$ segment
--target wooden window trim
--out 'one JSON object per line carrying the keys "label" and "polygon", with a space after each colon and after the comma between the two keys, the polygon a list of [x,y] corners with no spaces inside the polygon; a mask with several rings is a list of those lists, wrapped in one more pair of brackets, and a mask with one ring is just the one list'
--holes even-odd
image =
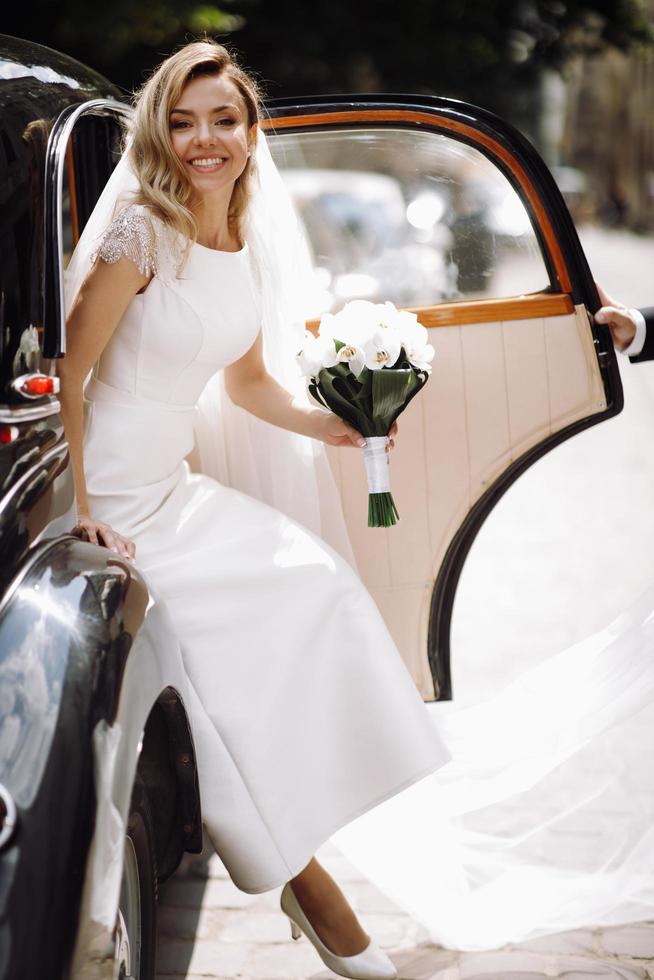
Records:
{"label": "wooden window trim", "polygon": [[[426,327],[442,327],[459,326],[477,323],[495,324],[513,320],[523,320],[568,315],[574,312],[574,305],[570,296],[564,293],[559,294],[540,293],[516,298],[463,301],[418,307],[407,307],[408,310],[417,314],[419,322]],[[316,335],[319,325],[319,317],[306,322],[307,329]]]}

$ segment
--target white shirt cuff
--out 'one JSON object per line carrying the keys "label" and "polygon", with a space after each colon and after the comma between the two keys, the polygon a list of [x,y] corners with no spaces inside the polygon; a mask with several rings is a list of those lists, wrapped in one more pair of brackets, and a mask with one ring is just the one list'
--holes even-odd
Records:
{"label": "white shirt cuff", "polygon": [[629,346],[620,352],[625,356],[635,356],[641,353],[645,342],[646,334],[646,326],[644,317],[640,310],[633,308],[628,310],[635,322],[636,326],[636,332],[634,337]]}

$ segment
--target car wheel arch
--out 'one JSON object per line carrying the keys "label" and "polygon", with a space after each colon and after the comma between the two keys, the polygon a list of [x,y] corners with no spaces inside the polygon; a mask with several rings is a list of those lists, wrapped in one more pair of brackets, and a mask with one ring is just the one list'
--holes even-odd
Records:
{"label": "car wheel arch", "polygon": [[162,691],[149,714],[143,731],[142,746],[137,766],[136,778],[140,779],[157,814],[155,829],[156,858],[159,880],[163,881],[174,872],[184,851],[199,853],[202,849],[202,826],[200,797],[195,752],[189,718],[181,694],[174,688],[169,686]]}

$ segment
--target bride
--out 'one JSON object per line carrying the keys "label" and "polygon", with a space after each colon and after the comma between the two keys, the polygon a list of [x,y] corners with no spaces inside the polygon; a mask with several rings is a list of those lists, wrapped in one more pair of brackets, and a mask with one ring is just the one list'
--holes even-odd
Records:
{"label": "bride", "polygon": [[[207,39],[187,44],[164,61],[139,91],[124,155],[75,250],[68,277],[68,352],[60,365],[62,414],[74,471],[78,532],[137,564],[172,616],[188,677],[205,831],[239,889],[253,893],[282,886],[281,905],[296,939],[303,931],[328,966],[344,977],[395,977],[395,966],[361,927],[338,886],[312,855],[317,847],[347,823],[439,768],[449,756],[373,602],[351,566],[335,495],[320,445],[362,445],[360,433],[278,381],[292,366],[294,298],[306,284],[300,258],[295,269],[278,219],[283,189],[258,123],[261,109],[257,85],[223,46]],[[200,462],[198,473],[188,463],[195,446]]]}

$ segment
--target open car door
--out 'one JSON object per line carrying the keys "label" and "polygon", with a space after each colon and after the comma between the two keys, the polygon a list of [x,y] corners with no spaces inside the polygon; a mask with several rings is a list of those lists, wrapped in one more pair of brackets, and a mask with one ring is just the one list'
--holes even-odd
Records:
{"label": "open car door", "polygon": [[377,602],[424,700],[451,699],[450,624],[455,593],[464,560],[481,525],[505,490],[535,461],[572,435],[621,411],[623,401],[621,383],[608,327],[595,325],[590,315],[600,306],[596,288],[565,203],[549,171],[528,141],[495,115],[460,102],[424,96],[361,95],[272,101],[265,124],[270,148],[304,220],[331,311],[356,297],[414,310],[427,329],[436,352],[430,382],[399,419],[399,436],[391,461],[392,492],[400,513],[400,524],[388,529],[366,527],[367,487],[360,453],[329,450],[361,576]]}

